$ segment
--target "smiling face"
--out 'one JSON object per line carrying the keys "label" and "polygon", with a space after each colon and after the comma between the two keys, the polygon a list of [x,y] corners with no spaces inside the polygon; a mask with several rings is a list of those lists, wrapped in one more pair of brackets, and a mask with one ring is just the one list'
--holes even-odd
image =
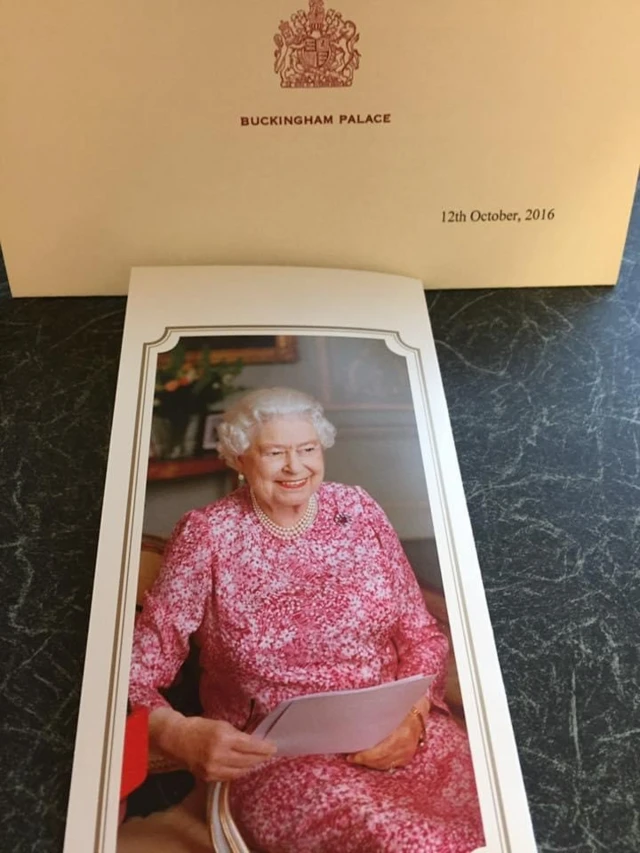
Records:
{"label": "smiling face", "polygon": [[237,457],[237,468],[245,477],[260,505],[266,510],[276,515],[306,508],[309,499],[321,484],[324,477],[324,454],[314,426],[308,419],[293,417],[273,418],[260,426],[249,449]]}

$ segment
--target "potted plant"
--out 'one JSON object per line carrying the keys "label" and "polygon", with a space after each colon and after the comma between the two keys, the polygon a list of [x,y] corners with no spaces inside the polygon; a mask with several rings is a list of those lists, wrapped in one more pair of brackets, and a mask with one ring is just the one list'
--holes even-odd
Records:
{"label": "potted plant", "polygon": [[151,455],[157,458],[178,458],[195,455],[201,452],[201,437],[204,419],[207,413],[223,402],[226,397],[245,389],[235,382],[245,366],[240,358],[232,362],[223,361],[212,363],[210,347],[203,347],[196,356],[188,352],[181,340],[172,351],[159,359],[156,375]]}

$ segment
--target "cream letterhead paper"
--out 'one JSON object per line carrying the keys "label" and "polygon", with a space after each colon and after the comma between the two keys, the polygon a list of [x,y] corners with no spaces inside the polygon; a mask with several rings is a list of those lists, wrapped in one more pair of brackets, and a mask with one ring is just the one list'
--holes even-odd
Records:
{"label": "cream letterhead paper", "polygon": [[637,175],[640,114],[638,108],[640,4],[635,0],[490,0],[486,3],[359,0],[279,0],[188,3],[66,0],[62,3],[12,3],[3,18],[4,80],[0,233],[14,295],[126,293],[129,267],[142,264],[288,264],[365,269],[415,276],[434,288],[575,285],[615,283]]}

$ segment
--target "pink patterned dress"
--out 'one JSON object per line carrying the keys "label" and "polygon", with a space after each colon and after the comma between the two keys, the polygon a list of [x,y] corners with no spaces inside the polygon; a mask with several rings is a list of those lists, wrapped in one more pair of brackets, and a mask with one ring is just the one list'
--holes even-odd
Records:
{"label": "pink patterned dress", "polygon": [[431,691],[432,710],[427,718],[427,742],[407,767],[386,773],[347,763],[343,756],[273,758],[231,785],[233,813],[251,848],[266,853],[377,853],[471,853],[484,842],[467,736],[449,715],[443,700],[447,641],[426,609],[417,582],[393,528],[379,505],[361,488],[325,482],[318,491],[319,509],[313,526],[295,540],[280,540],[259,524],[246,487],[202,509],[189,512],[178,525],[167,548],[163,570],[147,598],[135,632],[130,689],[131,704],[152,708],[167,704],[157,688],[170,686],[188,652],[188,638],[194,634],[200,647],[201,699],[205,717],[224,719],[240,729],[246,724],[253,699],[257,714],[266,714],[284,699],[312,692],[369,686],[415,674],[436,674]]}

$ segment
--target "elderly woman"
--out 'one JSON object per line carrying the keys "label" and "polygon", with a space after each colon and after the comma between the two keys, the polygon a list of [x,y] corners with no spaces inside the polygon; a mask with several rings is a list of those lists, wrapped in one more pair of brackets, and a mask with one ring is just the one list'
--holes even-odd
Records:
{"label": "elderly woman", "polygon": [[[334,443],[335,430],[316,401],[296,390],[277,388],[249,392],[226,414],[219,430],[221,455],[247,482],[231,494],[202,509],[189,512],[178,525],[167,548],[163,568],[147,599],[135,630],[130,689],[131,705],[149,707],[151,744],[205,782],[231,779],[231,810],[251,849],[265,853],[376,853],[470,853],[484,843],[467,739],[442,701],[448,643],[427,610],[412,570],[385,513],[362,488],[324,482],[324,450]],[[314,692],[365,687],[416,674],[435,675],[430,691],[382,743],[358,754],[278,758],[272,745],[243,731],[249,719],[259,719],[285,699]],[[202,802],[196,795],[172,825],[169,817],[130,820],[122,828],[118,850],[209,851]],[[170,686],[187,654],[192,634],[200,647],[202,717],[186,718],[169,707],[158,689]]]}

